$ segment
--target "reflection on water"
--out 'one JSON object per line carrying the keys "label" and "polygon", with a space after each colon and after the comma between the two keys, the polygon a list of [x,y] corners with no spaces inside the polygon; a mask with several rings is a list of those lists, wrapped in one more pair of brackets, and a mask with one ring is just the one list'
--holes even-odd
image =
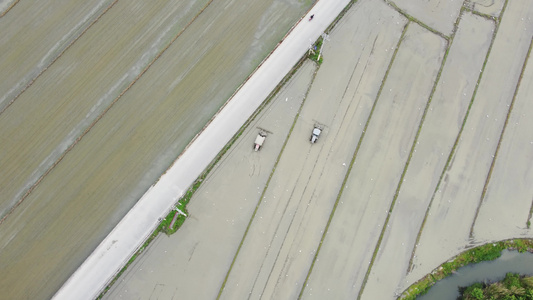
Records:
{"label": "reflection on water", "polygon": [[520,253],[517,251],[512,251],[504,250],[500,258],[493,261],[480,263],[460,268],[452,275],[438,282],[424,295],[416,298],[420,300],[454,300],[460,296],[458,288],[464,286],[468,286],[477,282],[491,281],[492,282],[502,280],[508,272],[530,275],[533,275],[533,253]]}

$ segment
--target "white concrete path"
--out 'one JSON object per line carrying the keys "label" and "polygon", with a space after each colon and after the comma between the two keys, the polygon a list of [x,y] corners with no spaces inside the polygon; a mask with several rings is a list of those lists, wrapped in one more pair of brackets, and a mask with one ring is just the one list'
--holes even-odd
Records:
{"label": "white concrete path", "polygon": [[[147,192],[61,288],[52,299],[94,299],[142,244],[158,225],[158,219],[165,216],[176,202],[237,131],[273,90],[313,43],[349,2],[349,0],[323,0],[317,2],[308,14],[294,27],[273,52],[220,111],[211,122],[157,182]],[[308,15],[315,15],[313,21],[308,21]]]}

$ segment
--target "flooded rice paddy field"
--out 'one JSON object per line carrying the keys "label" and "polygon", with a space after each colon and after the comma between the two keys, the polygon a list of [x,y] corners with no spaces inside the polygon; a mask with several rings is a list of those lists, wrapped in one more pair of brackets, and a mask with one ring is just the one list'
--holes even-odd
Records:
{"label": "flooded rice paddy field", "polygon": [[163,172],[238,87],[298,20],[312,5],[311,1],[170,1],[160,2],[105,0],[66,3],[55,1],[17,2],[1,17],[0,60],[0,187],[0,267],[4,275],[0,280],[0,296],[6,299],[46,299],[52,295]]}
{"label": "flooded rice paddy field", "polygon": [[[118,281],[106,298],[130,297],[144,299],[182,294],[203,299],[238,299],[242,298],[289,299],[395,299],[411,284],[454,256],[474,246],[503,239],[533,236],[528,224],[531,220],[533,169],[533,140],[532,121],[533,66],[529,60],[533,35],[533,2],[471,0],[467,1],[429,0],[422,5],[416,0],[381,1],[358,0],[343,17],[329,35],[324,46],[324,61],[313,77],[299,113],[294,118],[293,128],[286,136],[285,145],[280,148],[278,132],[271,148],[267,143],[258,154],[251,149],[256,128],[249,128],[198,191],[190,203],[190,218],[174,237],[160,236]],[[276,100],[282,105],[308,81],[308,65],[304,66]],[[309,134],[317,121],[326,126],[317,144],[309,144]],[[267,108],[257,125],[276,121]]]}

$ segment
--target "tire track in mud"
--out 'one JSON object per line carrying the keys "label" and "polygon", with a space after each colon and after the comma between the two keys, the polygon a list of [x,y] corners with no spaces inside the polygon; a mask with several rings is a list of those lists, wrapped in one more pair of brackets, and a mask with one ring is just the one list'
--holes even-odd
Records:
{"label": "tire track in mud", "polygon": [[[115,0],[95,19],[77,36],[72,40],[68,44],[56,57],[51,60],[49,64],[44,67],[39,73],[29,80],[29,82],[23,87],[21,91],[16,94],[4,107],[0,109],[0,115],[4,113],[29,87],[31,87],[34,82],[53,64],[77,41],[94,25],[120,0]],[[14,4],[5,11],[0,17],[0,18],[4,16],[14,5],[21,0],[17,0]],[[3,218],[0,222],[0,225],[3,220]]]}
{"label": "tire track in mud", "polygon": [[[306,182],[304,190],[301,195],[303,195],[309,186],[310,181],[312,176],[311,172],[307,178],[303,177],[304,173],[303,167],[298,175],[298,178],[295,185],[292,190],[290,195],[283,209],[282,216],[275,229],[274,232],[279,232],[281,225],[283,221],[283,217],[287,214],[288,208],[291,203],[290,199],[292,199],[294,195],[296,188],[297,184],[301,179]],[[267,286],[275,266],[276,262],[278,261],[281,250],[285,244],[286,238],[289,232],[297,212],[297,210],[295,210],[285,232],[281,232],[285,235],[281,236],[282,241],[274,260],[274,262],[271,266],[269,274],[265,282],[260,295],[264,295]],[[265,266],[265,262],[271,251],[275,251],[272,246],[274,243],[274,241],[278,235],[274,234],[270,239],[268,248],[265,254],[262,258],[262,262],[260,267],[255,275],[255,279],[253,283],[250,295],[247,299],[250,299],[254,290],[258,284],[258,279],[260,276],[263,269],[269,266]],[[301,197],[298,204],[299,207],[303,197]],[[316,166],[316,161],[313,166],[312,170],[314,170]],[[308,159],[309,151],[306,156],[306,160]],[[259,200],[262,201],[263,197]]]}
{"label": "tire track in mud", "polygon": [[400,8],[397,4],[390,0],[385,0],[385,3],[390,6],[400,14],[407,18],[410,21],[416,23],[422,27],[446,40],[450,40],[450,36],[448,36],[434,28],[426,24],[412,15],[408,13],[403,9]]}
{"label": "tire track in mud", "polygon": [[[209,0],[200,10],[176,35],[147,65],[137,76],[102,112],[83,132],[61,155],[28,189],[24,194],[9,210],[0,220],[0,226],[32,192],[40,183],[66,156],[91,130],[119,100],[149,69],[166,51],[193,23],[210,5],[215,0]],[[69,45],[55,60],[38,75],[40,75],[68,49],[79,37],[71,43]],[[104,13],[108,11],[119,1],[115,0],[105,11]],[[15,101],[15,97],[6,107],[6,108]],[[103,14],[90,25],[92,26]],[[88,30],[89,26],[80,36]],[[1,115],[5,110],[0,111]],[[35,78],[30,84],[35,81]],[[25,91],[29,85],[24,89]],[[17,97],[20,96],[21,92]]]}

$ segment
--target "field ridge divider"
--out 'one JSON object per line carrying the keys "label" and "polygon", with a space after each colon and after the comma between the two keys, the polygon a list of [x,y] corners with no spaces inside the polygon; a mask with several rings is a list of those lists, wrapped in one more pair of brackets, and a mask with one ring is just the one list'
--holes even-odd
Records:
{"label": "field ridge divider", "polygon": [[408,20],[417,24],[429,31],[441,37],[446,40],[450,40],[448,39],[452,38],[424,23],[418,19],[409,14],[404,10],[399,7],[391,0],[384,0],[385,3],[390,6],[399,13],[408,19]]}

